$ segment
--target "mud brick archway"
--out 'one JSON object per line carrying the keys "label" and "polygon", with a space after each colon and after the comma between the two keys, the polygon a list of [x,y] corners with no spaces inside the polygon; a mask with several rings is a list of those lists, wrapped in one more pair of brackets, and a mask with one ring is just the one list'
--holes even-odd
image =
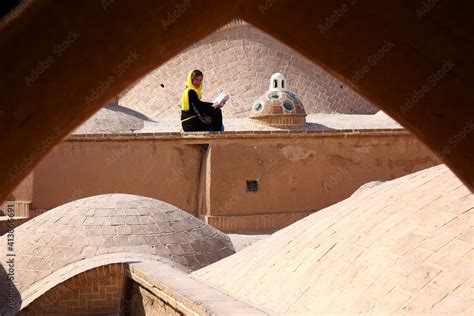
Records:
{"label": "mud brick archway", "polygon": [[467,3],[439,2],[430,6],[423,2],[337,1],[324,0],[295,2],[290,0],[248,2],[243,0],[226,2],[216,0],[192,1],[143,1],[139,3],[124,0],[66,3],[49,0],[36,0],[21,9],[16,18],[0,24],[0,87],[0,145],[3,151],[0,160],[0,201],[7,195],[61,139],[131,84],[193,43],[203,38],[236,17],[240,17],[293,48],[325,69],[381,108],[417,136],[445,161],[470,189],[474,189],[474,125],[473,95],[470,91],[473,85],[473,25]]}

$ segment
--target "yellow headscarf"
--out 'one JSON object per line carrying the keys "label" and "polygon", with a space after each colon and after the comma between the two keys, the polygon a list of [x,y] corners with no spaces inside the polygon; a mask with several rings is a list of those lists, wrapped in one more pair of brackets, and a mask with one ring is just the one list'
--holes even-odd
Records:
{"label": "yellow headscarf", "polygon": [[195,90],[200,100],[202,96],[201,92],[202,86],[202,81],[201,84],[197,89],[192,83],[192,80],[191,75],[194,70],[191,70],[188,75],[187,78],[185,85],[186,85],[186,88],[182,94],[181,99],[182,106],[182,110],[186,110],[185,111],[189,110],[189,90]]}

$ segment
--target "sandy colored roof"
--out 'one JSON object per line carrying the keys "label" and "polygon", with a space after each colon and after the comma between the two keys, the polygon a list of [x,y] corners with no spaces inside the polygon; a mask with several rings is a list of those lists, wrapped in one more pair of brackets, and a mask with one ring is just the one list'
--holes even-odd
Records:
{"label": "sandy colored roof", "polygon": [[[318,130],[341,129],[401,129],[402,127],[388,116],[345,114],[327,114],[322,113],[318,114],[311,114],[306,117],[307,125],[291,128],[291,130]],[[261,124],[258,124],[254,121],[248,118],[229,118],[223,117],[223,123],[226,131],[277,131],[282,129]],[[181,128],[180,122],[178,118],[161,118],[154,122],[145,122],[144,128],[136,132],[178,132]]]}
{"label": "sandy colored roof", "polygon": [[[112,110],[106,109],[102,109],[100,113],[96,114],[99,119],[93,118],[76,130],[73,134],[102,134],[135,133],[145,133],[178,132],[182,129],[179,116],[174,118],[142,119],[140,115],[144,115],[137,112],[133,116],[125,111],[121,112],[120,117],[115,114],[106,114]],[[291,128],[291,130],[314,130],[347,129],[401,129],[402,127],[395,121],[385,114],[368,115],[346,114],[311,114],[306,117],[307,125]],[[248,118],[230,118],[224,117],[223,121],[226,131],[277,131],[282,129],[265,125],[259,124]],[[134,124],[128,124],[130,120]],[[125,118],[129,116],[132,118]]]}
{"label": "sandy colored roof", "polygon": [[150,120],[144,115],[131,109],[115,105],[108,105],[97,112],[73,132],[75,134],[107,133],[127,133],[142,129],[145,121]]}
{"label": "sandy colored roof", "polygon": [[[72,134],[109,134],[132,133],[146,133],[177,132],[181,131],[180,114],[175,112],[172,117],[160,116],[151,118],[144,114],[130,108],[114,104],[110,104],[101,109],[75,130]],[[342,129],[395,129],[402,128],[398,123],[381,110],[374,114],[351,114],[329,113],[313,113],[306,116],[306,125],[287,128],[279,128],[261,124],[249,118],[251,108],[249,108],[244,117],[239,117],[227,116],[224,114],[223,121],[226,131],[274,131],[290,129],[293,130],[319,130]]]}
{"label": "sandy colored roof", "polygon": [[474,295],[472,289],[474,285],[474,252],[473,248],[474,228],[474,196],[444,164],[362,190],[348,199],[320,211],[227,258],[193,273],[195,277],[236,296],[279,314],[303,315],[379,313],[470,315],[474,313]]}
{"label": "sandy colored roof", "polygon": [[[55,271],[75,262],[105,254],[118,253],[132,253],[154,255],[168,259],[192,270],[203,267],[235,252],[230,239],[224,234],[187,213],[167,203],[151,198],[125,194],[105,194],[77,200],[55,208],[31,220],[15,229],[14,251],[15,255],[15,284],[20,292],[46,277]],[[7,234],[0,237],[1,260],[5,263],[7,246]],[[5,284],[0,284],[0,289],[4,289]]]}

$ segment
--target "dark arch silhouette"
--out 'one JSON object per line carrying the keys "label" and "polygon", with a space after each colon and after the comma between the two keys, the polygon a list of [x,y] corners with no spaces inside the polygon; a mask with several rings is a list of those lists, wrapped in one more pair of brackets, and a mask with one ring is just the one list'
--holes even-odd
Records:
{"label": "dark arch silhouette", "polygon": [[[291,0],[255,2],[240,0],[229,2],[214,0],[202,1],[200,11],[178,1],[144,1],[139,4],[129,1],[60,3],[49,0],[37,0],[23,10],[14,21],[0,27],[0,69],[0,85],[6,93],[0,93],[0,146],[8,149],[8,155],[0,155],[0,201],[4,198],[34,167],[47,152],[65,136],[128,86],[182,50],[238,16],[287,44],[339,78],[382,109],[417,136],[445,161],[470,189],[474,190],[474,107],[474,97],[470,91],[474,85],[472,56],[474,27],[467,3],[441,2],[430,8],[424,8],[417,2],[350,1],[351,6],[329,0],[301,1],[297,7]],[[392,48],[381,57],[379,53],[388,42]],[[362,69],[364,76],[355,77]],[[64,48],[53,51],[59,45]]]}

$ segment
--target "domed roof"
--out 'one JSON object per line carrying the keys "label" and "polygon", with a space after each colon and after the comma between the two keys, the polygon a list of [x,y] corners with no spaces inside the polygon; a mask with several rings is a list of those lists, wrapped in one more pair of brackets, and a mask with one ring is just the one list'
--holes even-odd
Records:
{"label": "domed roof", "polygon": [[298,95],[305,107],[306,113],[372,114],[378,111],[377,107],[352,90],[350,86],[334,77],[329,73],[290,47],[259,29],[241,20],[236,20],[225,27],[190,46],[145,76],[120,97],[119,104],[139,111],[154,119],[171,118],[178,120],[180,113],[180,99],[187,73],[193,69],[199,69],[204,72],[203,101],[212,101],[222,90],[229,94],[231,98],[222,109],[224,119],[231,118],[247,118],[253,101],[267,89],[268,80],[273,73],[281,71],[290,82],[292,91]]}
{"label": "domed roof", "polygon": [[[105,194],[77,200],[55,208],[29,221],[15,229],[14,251],[15,255],[15,285],[20,291],[66,265],[99,255],[125,252],[154,255],[168,259],[192,270],[203,267],[211,263],[233,254],[234,250],[229,238],[223,233],[182,210],[167,203],[155,199],[139,196],[123,194]],[[7,249],[7,234],[0,237],[0,249]],[[6,254],[3,250],[0,256],[5,263]]]}
{"label": "domed roof", "polygon": [[115,133],[129,133],[144,128],[144,121],[149,120],[146,116],[141,113],[131,109],[117,105],[109,104],[97,112],[90,118],[75,130],[73,134],[92,134]]}
{"label": "domed roof", "polygon": [[277,315],[358,315],[362,314],[445,315],[473,315],[473,251],[474,196],[445,165],[439,165],[401,178],[385,182],[362,191],[345,200],[313,214],[281,230],[226,259],[194,272],[194,277],[223,290],[227,293],[247,300]]}
{"label": "domed roof", "polygon": [[274,73],[270,80],[269,90],[254,102],[250,116],[251,119],[258,123],[280,127],[288,127],[302,125],[306,124],[306,113],[302,103],[296,95],[288,90],[287,83],[284,77],[281,73]]}

